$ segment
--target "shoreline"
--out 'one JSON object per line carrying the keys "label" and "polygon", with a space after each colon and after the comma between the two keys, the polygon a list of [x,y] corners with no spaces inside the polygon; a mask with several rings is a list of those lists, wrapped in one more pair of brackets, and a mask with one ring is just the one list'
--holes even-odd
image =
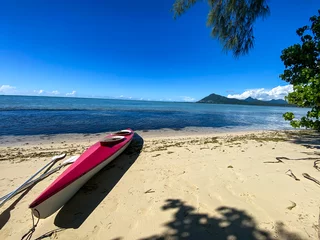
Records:
{"label": "shoreline", "polygon": [[[211,127],[187,127],[182,129],[177,129],[165,128],[153,130],[135,130],[135,133],[144,138],[161,138],[190,137],[204,137],[208,135],[241,134],[252,133],[270,132],[303,131],[305,130],[287,129],[256,129],[225,127],[221,128]],[[98,132],[96,133],[70,133],[48,134],[24,135],[4,135],[0,136],[0,146],[7,146],[18,143],[24,144],[45,142],[50,143],[49,141],[59,141],[72,140],[76,142],[81,142],[84,140],[98,140],[97,136],[98,137],[102,137],[113,132]]]}
{"label": "shoreline", "polygon": [[[255,235],[255,239],[294,239],[298,240],[317,239],[317,230],[320,200],[320,186],[302,176],[304,172],[320,181],[319,172],[313,167],[314,159],[319,157],[319,134],[312,131],[280,131],[212,132],[185,132],[164,130],[160,131],[137,132],[143,141],[136,139],[123,154],[94,177],[60,210],[49,218],[40,221],[33,236],[37,238],[55,229],[63,229],[52,233],[55,239],[68,239],[72,238],[87,239],[177,239],[189,236],[199,239],[227,239],[227,236],[233,235],[245,240]],[[54,156],[66,152],[68,157],[83,153],[85,149],[104,136],[104,132],[99,134],[73,134],[42,136],[16,136],[6,142],[0,137],[0,196],[14,189]],[[0,209],[0,239],[18,239],[31,228],[31,218],[28,204],[59,175],[55,174],[40,182],[27,193],[16,196]],[[296,181],[286,173],[290,169],[300,181]],[[285,158],[282,162],[277,162],[277,157]]]}

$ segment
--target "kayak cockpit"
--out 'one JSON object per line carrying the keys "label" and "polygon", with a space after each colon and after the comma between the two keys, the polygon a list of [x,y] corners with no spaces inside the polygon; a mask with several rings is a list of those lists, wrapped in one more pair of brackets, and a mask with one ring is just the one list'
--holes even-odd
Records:
{"label": "kayak cockpit", "polygon": [[123,136],[109,136],[107,137],[106,137],[99,141],[101,145],[107,145],[117,143],[124,140],[126,138]]}
{"label": "kayak cockpit", "polygon": [[132,132],[132,130],[126,129],[127,130],[122,130],[115,133],[112,133],[112,135],[118,135],[123,136],[130,135]]}

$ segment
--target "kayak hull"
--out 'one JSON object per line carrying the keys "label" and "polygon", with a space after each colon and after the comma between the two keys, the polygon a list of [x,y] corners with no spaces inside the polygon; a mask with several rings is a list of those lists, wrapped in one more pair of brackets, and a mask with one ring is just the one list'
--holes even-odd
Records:
{"label": "kayak hull", "polygon": [[[55,185],[59,184],[59,180],[62,181],[61,176],[65,173],[62,173],[58,179],[54,182],[41,194],[39,196],[34,202],[30,204],[30,207],[34,216],[41,219],[49,217],[51,215],[63,206],[85,183],[103,168],[120,155],[128,146],[131,143],[132,137],[131,135],[127,140],[124,145],[113,154],[105,159],[99,164],[94,167],[90,170],[80,175],[80,176],[70,183],[61,188],[60,190],[55,192],[56,193],[49,195],[45,193],[51,188],[55,187]],[[74,167],[71,164],[70,168]],[[67,168],[66,172],[69,170]]]}

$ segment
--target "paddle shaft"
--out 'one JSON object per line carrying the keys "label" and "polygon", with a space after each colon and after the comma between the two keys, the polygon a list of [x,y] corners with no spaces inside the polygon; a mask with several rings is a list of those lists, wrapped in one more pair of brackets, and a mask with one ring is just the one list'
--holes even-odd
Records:
{"label": "paddle shaft", "polygon": [[1,201],[4,199],[9,198],[5,201],[11,200],[10,199],[26,189],[32,186],[42,180],[54,173],[61,169],[63,167],[67,165],[71,164],[77,160],[77,157],[72,157],[70,162],[70,159],[63,163],[59,166],[41,175],[37,178],[33,180],[28,182],[17,191],[15,193],[11,192],[4,196],[0,198],[0,202]]}
{"label": "paddle shaft", "polygon": [[53,164],[59,160],[64,158],[65,157],[65,153],[64,155],[62,155],[55,157],[48,163],[43,167],[40,169],[26,181],[21,185],[13,191],[6,196],[2,201],[0,204],[0,206],[1,208],[4,204],[6,202],[14,195],[21,190],[24,186],[25,185],[29,182],[37,175],[47,167],[52,164]]}

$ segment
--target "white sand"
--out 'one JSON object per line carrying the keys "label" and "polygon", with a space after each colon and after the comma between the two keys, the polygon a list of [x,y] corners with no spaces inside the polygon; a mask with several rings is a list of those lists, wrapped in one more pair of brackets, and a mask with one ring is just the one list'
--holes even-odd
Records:
{"label": "white sand", "polygon": [[[314,160],[319,156],[317,136],[297,136],[296,132],[272,132],[208,134],[199,137],[191,133],[165,131],[160,134],[152,131],[139,133],[144,139],[143,147],[139,155],[140,145],[135,141],[128,151],[88,182],[60,211],[48,218],[40,221],[32,238],[34,239],[56,229],[49,238],[56,239],[212,239],[218,240],[255,239],[317,239],[320,198],[320,186],[302,176],[304,172],[320,181],[320,172],[313,167]],[[66,152],[70,156],[81,152],[104,135],[88,135],[78,134],[74,135],[6,137],[0,138],[0,196],[4,195],[23,182],[55,154]],[[5,204],[0,210],[0,239],[20,239],[32,226],[31,215],[28,205],[59,174],[55,174],[39,183],[26,194],[17,196]],[[290,169],[301,181],[296,181],[284,173]],[[276,157],[305,160],[283,160],[283,163],[264,163],[277,161]],[[292,210],[287,208],[296,205]]]}

